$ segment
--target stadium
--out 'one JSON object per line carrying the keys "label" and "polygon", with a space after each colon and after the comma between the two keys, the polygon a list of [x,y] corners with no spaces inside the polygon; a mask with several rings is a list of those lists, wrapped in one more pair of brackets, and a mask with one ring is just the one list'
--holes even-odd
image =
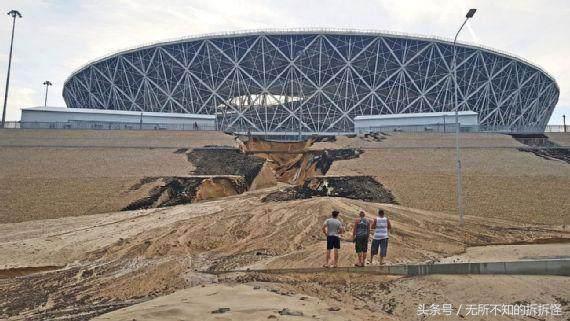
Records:
{"label": "stadium", "polygon": [[72,74],[65,82],[63,96],[68,107],[125,111],[215,115],[215,129],[233,132],[268,133],[302,132],[308,134],[338,134],[354,132],[356,116],[450,112],[455,110],[454,95],[454,70],[457,80],[458,110],[477,113],[481,131],[543,131],[558,100],[559,88],[553,77],[539,67],[518,57],[476,45],[457,44],[455,64],[453,43],[443,39],[366,31],[332,30],[280,30],[208,35],[149,45],[117,53],[88,64]]}

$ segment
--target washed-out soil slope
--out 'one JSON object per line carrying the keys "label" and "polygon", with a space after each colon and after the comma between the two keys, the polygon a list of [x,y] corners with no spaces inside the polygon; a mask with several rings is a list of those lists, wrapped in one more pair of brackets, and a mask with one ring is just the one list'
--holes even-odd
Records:
{"label": "washed-out soil slope", "polygon": [[[438,202],[448,206],[446,197],[453,199],[454,174],[439,180],[438,175],[446,176],[448,156],[453,170],[453,139],[449,147],[433,147],[450,137],[432,136],[431,139],[408,139],[405,135],[375,135],[293,146],[280,145],[275,153],[250,149],[242,153],[232,150],[240,171],[226,167],[224,175],[254,176],[249,182],[243,178],[244,186],[249,186],[271,162],[273,172],[284,181],[298,185],[289,190],[311,189],[305,193],[320,197],[298,197],[290,200],[268,199],[268,195],[288,191],[283,186],[251,191],[207,202],[193,202],[196,197],[184,198],[200,189],[204,181],[182,175],[155,174],[150,178],[138,178],[125,187],[145,197],[153,195],[147,206],[161,208],[34,221],[19,224],[0,224],[0,318],[85,320],[127,306],[134,305],[181,289],[218,282],[220,294],[230,290],[222,287],[236,282],[259,286],[262,283],[272,292],[288,298],[292,294],[311,295],[344,311],[354,307],[370,316],[406,320],[415,318],[418,304],[453,303],[455,305],[491,301],[510,305],[516,302],[558,303],[564,307],[564,318],[570,317],[566,299],[570,293],[569,279],[543,276],[428,276],[422,278],[368,276],[333,273],[311,275],[267,275],[258,273],[231,273],[220,277],[211,273],[255,268],[321,267],[326,240],[320,229],[332,210],[339,210],[349,232],[360,210],[364,210],[370,219],[382,207],[393,223],[388,263],[433,262],[464,253],[468,247],[494,244],[569,242],[570,232],[559,217],[565,217],[563,201],[556,204],[560,215],[549,218],[548,225],[535,224],[520,210],[526,203],[528,212],[545,220],[551,208],[529,203],[529,193],[535,198],[545,198],[540,192],[554,193],[553,199],[540,200],[539,204],[555,200],[559,192],[540,187],[540,180],[548,173],[555,188],[557,178],[566,183],[565,163],[543,159],[517,149],[524,146],[509,137],[464,137],[473,146],[498,140],[510,148],[492,148],[475,157],[474,149],[464,151],[466,202],[468,210],[480,205],[480,211],[465,216],[465,225],[460,226],[454,213],[409,208],[412,201],[423,205]],[[195,162],[186,162],[186,147],[168,150],[168,157],[182,157],[191,169],[211,176],[226,164],[222,158],[209,164],[209,152],[193,153]],[[516,203],[510,194],[519,191],[508,188],[495,196],[498,188],[496,179],[512,179],[513,175],[528,183],[520,187],[529,190],[519,196],[521,204],[516,215],[511,215],[509,207]],[[340,265],[351,265],[355,261],[353,244],[349,236],[342,237]],[[336,148],[355,151],[364,148],[364,153],[351,152],[327,166],[318,166],[321,156]],[[344,197],[367,183],[362,191],[365,200],[388,202],[395,197],[388,197],[389,189],[402,205],[368,202]],[[473,195],[484,196],[486,202],[494,203],[495,209],[507,208],[494,217],[490,214],[493,204],[481,204]],[[408,145],[409,149],[367,149],[379,145]],[[193,204],[165,207],[169,201]],[[212,295],[216,307],[224,307],[218,296]],[[481,190],[472,190],[474,176]],[[412,145],[426,143],[429,149]],[[386,199],[374,198],[381,193]]]}
{"label": "washed-out soil slope", "polygon": [[[321,265],[325,239],[319,229],[333,208],[341,212],[340,218],[351,228],[359,210],[365,210],[372,217],[379,207],[385,209],[395,226],[391,237],[389,262],[412,262],[436,260],[444,256],[463,252],[466,246],[550,240],[562,240],[570,238],[570,232],[561,228],[510,223],[498,220],[483,220],[468,216],[464,227],[457,226],[457,217],[447,214],[415,210],[396,205],[380,204],[342,198],[324,197],[284,202],[261,202],[267,191],[257,191],[229,197],[222,200],[134,212],[130,218],[124,211],[121,216],[103,214],[86,225],[81,225],[73,218],[32,222],[17,227],[1,226],[3,233],[0,243],[0,261],[6,262],[9,256],[20,263],[12,268],[33,266],[40,262],[44,265],[69,265],[60,270],[3,279],[0,283],[0,317],[24,316],[30,320],[41,320],[56,316],[77,320],[87,319],[96,315],[194,285],[215,281],[208,272],[250,268],[316,267]],[[343,239],[339,262],[344,265],[353,263],[353,249],[348,239]]]}
{"label": "washed-out soil slope", "polygon": [[[149,194],[125,206],[122,210],[131,210],[191,203],[243,193],[247,190],[261,188],[275,185],[278,181],[301,185],[292,187],[279,196],[273,193],[273,199],[291,199],[324,196],[340,196],[378,202],[393,203],[393,197],[370,177],[348,177],[330,178],[318,180],[313,176],[327,173],[334,161],[356,158],[362,152],[356,149],[316,150],[307,151],[305,147],[311,145],[313,141],[287,143],[269,142],[252,138],[246,142],[241,150],[223,146],[219,147],[211,146],[189,150],[183,149],[175,150],[177,154],[186,154],[194,169],[189,177],[146,177],[131,187],[129,191],[137,191],[147,188]],[[204,190],[211,190],[206,197],[202,195]]]}
{"label": "washed-out soil slope", "polygon": [[146,177],[129,189],[132,191],[137,191],[151,185],[148,195],[131,203],[121,210],[128,211],[132,210],[165,207],[196,202],[244,193],[248,187],[241,176],[225,176],[195,177]]}

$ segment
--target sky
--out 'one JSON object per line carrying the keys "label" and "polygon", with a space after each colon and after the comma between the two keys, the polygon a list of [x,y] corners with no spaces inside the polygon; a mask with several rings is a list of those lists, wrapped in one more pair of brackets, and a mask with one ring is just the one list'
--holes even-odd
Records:
{"label": "sky", "polygon": [[[48,106],[65,106],[62,96],[62,84],[71,73],[91,61],[121,50],[155,42],[207,33],[272,28],[344,28],[389,31],[452,38],[469,8],[478,8],[477,12],[460,36],[461,41],[483,45],[522,57],[542,67],[556,79],[561,91],[558,104],[550,120],[549,124],[562,124],[562,114],[570,116],[570,43],[567,39],[570,28],[570,0],[323,0],[57,0],[1,0],[0,10],[7,12],[14,8],[24,15],[17,21],[7,114],[7,120],[20,120],[20,108],[43,105],[45,79],[54,83],[49,92]],[[12,19],[2,13],[0,25],[0,98],[3,102]]]}

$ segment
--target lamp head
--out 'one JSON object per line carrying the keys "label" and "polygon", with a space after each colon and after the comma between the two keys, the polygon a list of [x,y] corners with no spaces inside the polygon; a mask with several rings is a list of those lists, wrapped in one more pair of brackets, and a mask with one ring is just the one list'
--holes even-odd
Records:
{"label": "lamp head", "polygon": [[7,14],[13,17],[23,18],[22,17],[22,16],[20,12],[16,10],[12,10],[7,13]]}
{"label": "lamp head", "polygon": [[473,17],[476,11],[476,9],[469,9],[469,10],[466,15],[466,19],[467,17],[468,19]]}

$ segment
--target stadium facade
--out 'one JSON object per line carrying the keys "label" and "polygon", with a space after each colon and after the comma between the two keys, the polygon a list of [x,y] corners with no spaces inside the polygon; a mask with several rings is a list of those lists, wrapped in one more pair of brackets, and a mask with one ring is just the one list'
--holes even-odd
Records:
{"label": "stadium facade", "polygon": [[[63,96],[68,107],[150,112],[199,114],[216,115],[218,130],[259,133],[301,132],[306,133],[353,133],[355,116],[413,113],[446,112],[454,110],[453,43],[442,39],[374,32],[339,30],[263,31],[210,35],[154,44],[118,53],[88,64],[71,75],[65,82]],[[559,88],[554,79],[541,68],[522,59],[494,50],[472,45],[457,44],[455,65],[459,110],[477,112],[483,128],[544,130],[558,100]]]}

